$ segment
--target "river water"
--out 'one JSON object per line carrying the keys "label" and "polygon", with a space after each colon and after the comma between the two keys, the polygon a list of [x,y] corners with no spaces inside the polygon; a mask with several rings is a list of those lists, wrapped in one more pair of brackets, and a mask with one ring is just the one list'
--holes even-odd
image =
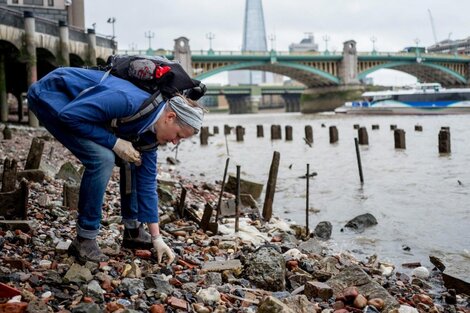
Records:
{"label": "river water", "polygon": [[[311,231],[319,221],[331,221],[333,228],[331,244],[336,251],[351,250],[361,259],[376,253],[382,261],[390,261],[397,265],[407,262],[419,262],[429,265],[428,256],[435,255],[459,264],[470,264],[470,116],[465,115],[431,116],[360,116],[325,114],[273,113],[261,113],[248,115],[207,114],[204,126],[219,126],[220,134],[209,137],[209,146],[199,146],[199,138],[194,137],[181,143],[178,150],[178,170],[185,175],[193,175],[198,179],[213,182],[222,179],[227,152],[223,130],[224,123],[231,126],[242,125],[246,130],[244,142],[237,142],[234,133],[227,137],[230,159],[229,173],[236,173],[236,165],[240,165],[242,178],[266,184],[273,153],[278,150],[281,156],[275,197],[273,206],[274,214],[305,226],[306,181],[298,177],[306,174],[307,162],[318,175],[310,180],[310,195],[309,200],[311,211],[309,222]],[[362,213],[372,213],[377,219],[379,224],[359,234],[341,230],[347,221]],[[357,135],[354,124],[367,127],[370,145],[360,147],[365,184],[360,183],[356,158],[354,139]],[[442,126],[450,126],[452,154],[440,155],[438,151],[438,133]],[[395,150],[391,123],[406,131],[406,150]],[[283,140],[270,141],[270,124],[281,124]],[[305,125],[312,125],[315,143],[310,147],[303,141]],[[329,128],[332,124],[338,128],[339,140],[336,144],[329,144]],[[284,125],[293,126],[293,142],[284,141]],[[164,162],[167,156],[176,156],[168,147],[159,152],[159,162]],[[256,138],[256,127],[259,123],[264,125],[264,138]],[[422,125],[423,131],[418,133],[414,129],[414,125]],[[261,210],[264,200],[264,189],[259,201]],[[372,124],[378,124],[381,129],[371,130]]]}

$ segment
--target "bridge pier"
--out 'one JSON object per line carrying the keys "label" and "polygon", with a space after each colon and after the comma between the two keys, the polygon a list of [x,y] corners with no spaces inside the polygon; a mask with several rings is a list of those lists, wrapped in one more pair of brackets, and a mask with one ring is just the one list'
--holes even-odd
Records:
{"label": "bridge pier", "polygon": [[59,21],[59,37],[60,43],[57,63],[61,66],[70,66],[69,47],[69,31],[67,23],[64,21]]}
{"label": "bridge pier", "polygon": [[282,97],[285,103],[285,112],[300,112],[300,101],[301,95],[297,94],[291,94],[285,93],[287,94],[282,94]]}
{"label": "bridge pier", "polygon": [[342,85],[341,86],[324,88],[310,88],[305,90],[301,97],[300,112],[303,113],[314,113],[328,111],[332,111],[336,108],[342,106],[345,102],[360,99],[361,95],[364,91],[364,87],[359,85],[346,86]]}
{"label": "bridge pier", "polygon": [[259,109],[259,104],[262,96],[245,95],[227,94],[226,96],[229,106],[229,114],[240,114],[257,113]]}
{"label": "bridge pier", "polygon": [[[36,33],[35,26],[35,19],[33,13],[29,11],[25,11],[24,14],[25,40],[27,80],[27,84],[28,88],[37,81],[37,65],[36,44],[35,37]],[[39,122],[37,118],[32,111],[29,111],[28,118],[29,116],[29,125],[33,127],[39,127]]]}

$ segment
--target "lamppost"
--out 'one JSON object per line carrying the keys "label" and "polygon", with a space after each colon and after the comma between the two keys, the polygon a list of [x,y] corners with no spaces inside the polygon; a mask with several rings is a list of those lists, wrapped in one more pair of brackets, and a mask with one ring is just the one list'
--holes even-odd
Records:
{"label": "lamppost", "polygon": [[151,54],[152,53],[151,44],[151,39],[155,37],[155,33],[150,31],[146,32],[145,33],[145,37],[148,38],[149,42],[149,47],[147,51],[147,54]]}
{"label": "lamppost", "polygon": [[326,55],[329,54],[328,47],[328,41],[330,40],[330,36],[326,35],[325,36],[324,34],[323,39],[325,42],[325,53]]}
{"label": "lamppost", "polygon": [[111,38],[113,49],[113,54],[115,54],[115,50],[116,46],[115,41],[115,26],[116,18],[114,17],[110,17],[109,19],[108,17],[107,23],[113,24],[112,25],[112,38]]}
{"label": "lamppost", "polygon": [[211,54],[213,53],[212,46],[212,40],[215,39],[215,34],[214,34],[211,32],[210,32],[206,34],[206,37],[209,41],[209,49],[208,53]]}
{"label": "lamppost", "polygon": [[419,46],[420,40],[419,38],[415,38],[414,43],[415,41],[416,47],[415,46],[416,59],[417,63],[421,63],[422,60],[420,56]]}
{"label": "lamppost", "polygon": [[276,40],[276,36],[275,34],[271,34],[269,37],[269,39],[271,43],[271,50],[274,51],[275,51],[276,47],[275,46]]}
{"label": "lamppost", "polygon": [[374,55],[376,54],[375,43],[377,40],[378,39],[374,36],[373,35],[370,39],[372,43],[373,47],[372,45],[373,50],[372,48],[372,54]]}

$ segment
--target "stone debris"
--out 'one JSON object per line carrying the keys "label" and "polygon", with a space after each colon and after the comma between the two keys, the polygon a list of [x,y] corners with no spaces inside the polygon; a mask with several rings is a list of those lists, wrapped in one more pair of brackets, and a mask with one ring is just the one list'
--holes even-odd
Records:
{"label": "stone debris", "polygon": [[[330,225],[325,220],[315,232],[315,238],[308,238],[303,228],[275,218],[266,224],[248,210],[240,218],[240,232],[234,233],[234,218],[226,216],[220,218],[217,233],[203,232],[196,220],[180,216],[179,197],[182,185],[187,191],[184,207],[200,219],[207,203],[215,207],[220,194],[220,184],[186,179],[177,174],[173,165],[159,164],[161,231],[178,258],[171,265],[158,264],[153,250],[129,250],[121,247],[123,228],[120,215],[119,174],[117,170],[113,173],[104,201],[102,226],[98,243],[111,260],[106,262],[81,264],[66,253],[74,236],[77,211],[64,205],[63,185],[67,181],[76,181],[80,178],[75,169],[80,168],[79,162],[53,138],[44,142],[44,153],[41,161],[44,177],[29,180],[27,220],[0,220],[0,312],[108,312],[149,312],[153,313],[170,312],[222,313],[229,312],[341,313],[378,312],[409,313],[469,313],[468,275],[454,274],[460,284],[451,281],[446,290],[442,276],[451,275],[452,266],[433,257],[434,269],[420,266],[399,271],[394,265],[379,261],[377,256],[370,256],[367,261],[360,261],[346,251],[334,252],[325,244],[331,234]],[[0,141],[0,167],[6,157],[16,160],[19,168],[24,168],[32,138],[48,136],[44,130],[16,127],[11,127],[12,139]],[[367,215],[349,225],[356,231],[376,224],[375,218]],[[224,202],[234,201],[233,194],[224,192]]]}

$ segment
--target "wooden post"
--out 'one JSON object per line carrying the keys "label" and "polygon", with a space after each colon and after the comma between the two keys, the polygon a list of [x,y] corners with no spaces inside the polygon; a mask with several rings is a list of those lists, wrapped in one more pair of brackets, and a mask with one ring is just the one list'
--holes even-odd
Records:
{"label": "wooden post", "polygon": [[28,154],[26,163],[25,168],[26,170],[31,169],[38,169],[40,165],[42,155],[44,148],[44,140],[38,138],[38,137],[34,137],[32,141],[30,149]]}
{"label": "wooden post", "polygon": [[397,125],[393,124],[390,125],[390,130],[395,130],[397,127]]}
{"label": "wooden post", "polygon": [[237,233],[239,230],[239,224],[240,206],[241,203],[240,198],[240,170],[241,166],[239,165],[236,166],[237,170],[237,189],[235,202],[236,202],[236,208],[235,225],[235,232]]}
{"label": "wooden post", "polygon": [[271,140],[282,139],[281,130],[281,126],[279,125],[271,125]]}
{"label": "wooden post", "polygon": [[360,181],[362,183],[364,182],[362,168],[361,160],[360,156],[360,152],[358,143],[358,139],[356,138],[354,138],[355,142],[356,153],[358,166],[359,171]]}
{"label": "wooden post", "polygon": [[225,124],[224,127],[224,135],[230,135],[231,131],[231,127],[229,125]]}
{"label": "wooden post", "polygon": [[208,145],[209,129],[208,127],[201,127],[200,136],[200,144],[203,145]]}
{"label": "wooden post", "polygon": [[330,126],[329,129],[329,133],[330,143],[336,143],[338,140],[338,131],[336,126]]}
{"label": "wooden post", "polygon": [[266,191],[262,214],[265,221],[269,221],[272,216],[272,208],[275,191],[276,185],[279,166],[280,160],[280,152],[274,151],[271,165],[269,173]]}
{"label": "wooden post", "polygon": [[438,145],[439,153],[451,153],[451,139],[450,128],[448,127],[441,127],[441,129],[438,136]]}
{"label": "wooden post", "polygon": [[28,198],[29,194],[28,183],[25,179],[20,182],[20,188],[13,191],[0,193],[0,216],[2,216],[6,219],[20,219],[27,220],[27,210]]}
{"label": "wooden post", "polygon": [[377,124],[373,124],[372,126],[372,130],[379,130],[379,125]]}
{"label": "wooden post", "polygon": [[12,134],[11,129],[7,126],[9,125],[5,125],[5,128],[3,130],[3,139],[6,140],[11,140],[12,138]]}
{"label": "wooden post", "polygon": [[217,134],[219,134],[219,127],[217,126],[213,126],[213,131],[214,135]]}
{"label": "wooden post", "polygon": [[366,127],[360,127],[358,130],[359,144],[362,145],[368,145],[369,143],[368,139],[368,135]]}
{"label": "wooden post", "polygon": [[239,142],[243,142],[244,140],[244,128],[242,126],[238,125],[237,127],[236,125],[236,141]]}
{"label": "wooden post", "polygon": [[313,131],[312,126],[308,125],[306,125],[305,128],[305,139],[307,143],[312,144],[314,140],[313,137]]}
{"label": "wooden post", "polygon": [[285,130],[286,136],[285,134],[286,141],[292,141],[293,136],[292,135],[292,126],[288,125],[285,126]]}
{"label": "wooden post", "polygon": [[14,191],[16,187],[17,175],[17,161],[13,159],[13,160],[8,159],[10,158],[5,158],[4,163],[2,179],[2,187],[1,191],[3,192],[7,192]]}
{"label": "wooden post", "polygon": [[178,211],[181,218],[183,218],[185,214],[184,213],[185,204],[185,200],[187,192],[186,188],[185,187],[181,185],[182,190],[181,192],[180,199],[178,205]]}
{"label": "wooden post", "polygon": [[406,149],[406,144],[405,131],[402,129],[395,129],[394,132],[394,137],[395,149]]}
{"label": "wooden post", "polygon": [[310,177],[309,168],[309,164],[307,164],[306,181],[306,233],[307,239],[309,236],[309,175]]}
{"label": "wooden post", "polygon": [[257,137],[259,138],[264,137],[264,130],[263,125],[257,125]]}
{"label": "wooden post", "polygon": [[360,125],[358,124],[354,124],[353,127],[355,129],[359,129],[360,127]]}
{"label": "wooden post", "polygon": [[63,205],[71,209],[78,209],[78,205],[79,195],[80,185],[74,183],[64,182],[63,187]]}
{"label": "wooden post", "polygon": [[226,161],[223,178],[221,186],[221,189],[219,198],[217,206],[216,218],[215,221],[218,222],[218,219],[221,212],[221,208],[222,198],[225,186],[225,182],[228,168],[229,164],[230,158],[227,158]]}
{"label": "wooden post", "polygon": [[423,131],[423,127],[420,125],[415,125],[414,129],[415,131],[419,131],[419,132]]}

